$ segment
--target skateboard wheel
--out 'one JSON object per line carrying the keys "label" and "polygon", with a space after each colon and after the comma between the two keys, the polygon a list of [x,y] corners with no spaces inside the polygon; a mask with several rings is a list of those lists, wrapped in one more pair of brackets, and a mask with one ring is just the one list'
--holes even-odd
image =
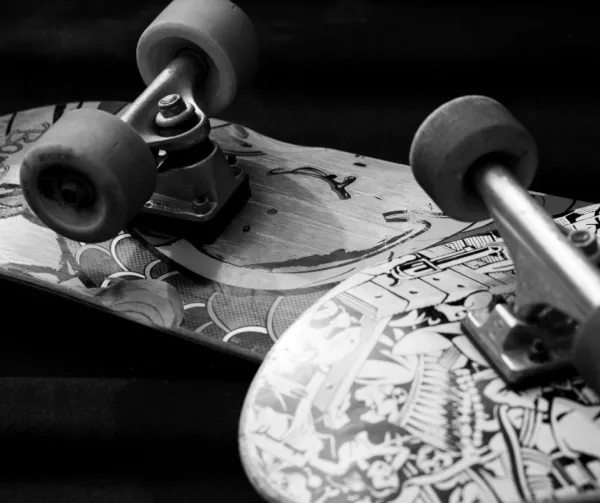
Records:
{"label": "skateboard wheel", "polygon": [[258,44],[253,24],[243,11],[228,0],[175,0],[165,8],[140,37],[137,48],[137,62],[139,71],[146,85],[150,84],[158,75],[176,56],[182,49],[196,49],[203,55],[208,68],[206,79],[195,92],[202,98],[200,105],[208,116],[215,116],[231,104],[239,90],[253,78],[257,64]]}
{"label": "skateboard wheel", "polygon": [[487,209],[475,190],[468,176],[471,169],[486,160],[500,162],[515,175],[524,187],[528,188],[533,180],[537,168],[538,156],[536,143],[527,130],[498,102],[484,96],[466,96],[451,101],[441,106],[426,118],[413,139],[410,152],[410,164],[417,182],[446,215],[459,221],[478,221],[490,218]]}
{"label": "skateboard wheel", "polygon": [[138,212],[152,194],[156,185],[156,165],[153,154],[144,141],[134,129],[115,116],[103,111],[92,109],[82,109],[67,113],[37,141],[35,145],[24,157],[20,171],[20,181],[24,196],[29,206],[46,225],[58,233],[73,240],[85,242],[100,242],[116,236]]}

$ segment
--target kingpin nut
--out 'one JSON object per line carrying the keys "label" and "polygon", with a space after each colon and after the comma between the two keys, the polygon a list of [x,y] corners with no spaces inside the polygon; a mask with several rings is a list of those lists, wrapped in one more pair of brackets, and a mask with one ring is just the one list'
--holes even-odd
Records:
{"label": "kingpin nut", "polygon": [[160,99],[158,103],[158,107],[159,111],[156,117],[156,124],[160,127],[166,128],[179,126],[197,117],[194,109],[191,105],[186,103],[184,99],[178,94],[169,94]]}
{"label": "kingpin nut", "polygon": [[162,116],[166,118],[173,117],[180,114],[186,110],[186,105],[184,101],[179,94],[171,94],[166,96],[159,100],[158,107],[160,112]]}

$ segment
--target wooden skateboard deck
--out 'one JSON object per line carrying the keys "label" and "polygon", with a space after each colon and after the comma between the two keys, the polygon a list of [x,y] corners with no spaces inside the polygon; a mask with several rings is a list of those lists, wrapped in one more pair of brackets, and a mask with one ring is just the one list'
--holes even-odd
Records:
{"label": "wooden skateboard deck", "polygon": [[[488,224],[471,224],[444,218],[413,179],[409,167],[330,149],[298,146],[277,141],[242,126],[212,119],[212,137],[227,154],[235,154],[250,176],[252,198],[213,245],[196,245],[177,237],[150,235],[132,227],[104,244],[85,244],[66,239],[49,230],[26,208],[18,182],[18,171],[23,154],[64,113],[79,107],[100,108],[118,115],[127,104],[111,102],[84,102],[43,107],[0,117],[0,267],[61,288],[89,289],[113,285],[116,280],[150,279],[163,281],[173,286],[180,294],[184,309],[180,327],[192,340],[218,343],[243,356],[260,361],[291,323],[335,285],[363,269],[427,247]],[[569,199],[536,195],[551,214],[561,214],[582,204]]]}
{"label": "wooden skateboard deck", "polygon": [[[502,240],[494,230],[481,230],[410,255],[392,257],[385,263],[354,275],[325,295],[291,326],[263,362],[248,393],[240,423],[240,448],[245,469],[258,491],[269,501],[285,503],[382,502],[464,502],[493,503],[559,499],[588,495],[586,501],[600,501],[600,446],[600,399],[578,377],[544,387],[517,392],[508,388],[468,339],[460,325],[468,309],[488,306],[495,295],[509,297],[514,290],[514,266]],[[600,226],[600,205],[578,208],[555,219],[560,225],[597,233]]]}

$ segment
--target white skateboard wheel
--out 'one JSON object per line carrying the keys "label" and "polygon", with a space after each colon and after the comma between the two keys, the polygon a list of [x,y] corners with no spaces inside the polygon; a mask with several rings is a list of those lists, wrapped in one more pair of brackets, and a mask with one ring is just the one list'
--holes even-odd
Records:
{"label": "white skateboard wheel", "polygon": [[501,104],[489,98],[481,96],[466,96],[446,103],[430,114],[417,131],[412,143],[410,153],[410,164],[417,182],[446,215],[459,221],[479,221],[489,218],[489,213],[470,182],[468,174],[473,167],[487,159],[502,162],[518,179],[525,188],[529,187],[535,175],[538,159],[537,145],[531,135]]}
{"label": "white skateboard wheel", "polygon": [[151,196],[156,186],[156,164],[152,152],[136,131],[117,117],[101,110],[82,109],[67,113],[37,141],[35,145],[24,157],[20,171],[20,181],[26,201],[42,222],[59,234],[71,239],[84,242],[100,242],[114,237],[128,224]]}
{"label": "white skateboard wheel", "polygon": [[240,89],[252,80],[256,71],[257,63],[258,44],[253,24],[241,9],[228,0],[175,0],[165,8],[140,37],[137,48],[137,62],[139,71],[146,85],[150,84],[157,76],[176,56],[180,51],[187,48],[198,50],[202,53],[208,68],[207,78],[196,91],[201,98],[200,105],[208,116],[216,116],[232,103]]}

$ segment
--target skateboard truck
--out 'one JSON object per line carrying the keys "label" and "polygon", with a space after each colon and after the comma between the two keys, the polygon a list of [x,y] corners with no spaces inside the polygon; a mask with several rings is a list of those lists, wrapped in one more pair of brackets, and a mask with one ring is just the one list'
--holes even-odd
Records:
{"label": "skateboard truck", "polygon": [[514,301],[510,304],[498,303],[490,310],[469,312],[463,325],[477,345],[494,364],[509,383],[517,384],[538,377],[544,378],[571,367],[571,352],[579,327],[600,304],[600,274],[590,258],[596,258],[598,248],[595,236],[586,231],[576,231],[566,234],[529,194],[506,168],[498,164],[488,164],[478,168],[473,174],[475,186],[491,214],[515,264],[516,280]]}
{"label": "skateboard truck", "polygon": [[559,375],[576,369],[596,391],[600,391],[600,301],[600,273],[596,265],[599,255],[596,235],[584,230],[569,231],[558,226],[526,190],[533,178],[537,164],[537,149],[534,141],[524,128],[498,103],[488,98],[474,96],[453,100],[434,112],[423,124],[415,137],[411,150],[411,163],[416,179],[448,216],[465,221],[475,221],[492,217],[515,265],[516,275],[514,301],[501,301],[492,307],[468,312],[462,324],[472,341],[508,383],[517,386],[555,380]]}
{"label": "skateboard truck", "polygon": [[213,241],[250,197],[249,180],[235,157],[225,155],[219,146],[210,139],[210,117],[217,115],[233,102],[240,89],[252,79],[256,69],[257,40],[252,23],[240,9],[228,0],[173,0],[140,36],[137,48],[138,69],[147,87],[136,100],[117,117],[100,110],[88,108],[66,112],[23,157],[20,174],[23,193],[29,206],[46,225],[63,236],[81,242],[100,242],[110,239],[131,224],[144,230],[175,235],[204,243]]}
{"label": "skateboard truck", "polygon": [[206,77],[208,69],[204,59],[195,51],[184,49],[166,67],[145,90],[121,115],[121,119],[136,129],[148,146],[154,150],[157,161],[157,181],[155,190],[134,222],[155,231],[163,230],[171,234],[197,236],[200,229],[203,242],[210,242],[219,234],[222,228],[250,197],[249,179],[234,155],[225,155],[217,144],[210,140],[210,122],[194,95],[194,88],[198,87]]}

